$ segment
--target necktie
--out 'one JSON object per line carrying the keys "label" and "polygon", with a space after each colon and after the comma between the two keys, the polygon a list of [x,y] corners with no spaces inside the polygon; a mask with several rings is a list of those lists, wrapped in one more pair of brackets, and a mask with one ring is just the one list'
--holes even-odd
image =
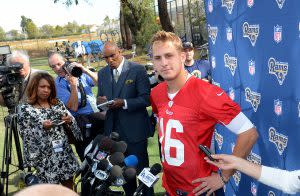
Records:
{"label": "necktie", "polygon": [[115,69],[114,79],[116,83],[117,82],[119,78],[119,73],[117,69]]}

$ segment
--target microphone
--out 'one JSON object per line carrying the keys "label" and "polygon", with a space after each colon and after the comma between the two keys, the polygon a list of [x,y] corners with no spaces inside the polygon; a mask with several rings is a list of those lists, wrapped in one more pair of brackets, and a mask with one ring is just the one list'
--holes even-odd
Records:
{"label": "microphone", "polygon": [[124,154],[120,152],[115,152],[115,153],[109,156],[108,157],[107,159],[110,164],[114,166],[115,165],[122,166],[122,164],[124,160]]}
{"label": "microphone", "polygon": [[133,194],[134,196],[139,195],[143,192],[142,191],[145,187],[146,186],[150,188],[151,187],[155,184],[158,179],[158,177],[156,177],[157,174],[161,172],[162,168],[160,164],[156,163],[150,168],[150,170],[149,172],[147,168],[144,168],[140,174],[139,173],[138,179],[143,183],[140,183],[136,190],[134,194]]}
{"label": "microphone", "polygon": [[113,141],[119,141],[119,134],[116,132],[111,132],[110,137]]}
{"label": "microphone", "polygon": [[117,141],[119,142],[115,142],[112,147],[111,151],[111,155],[112,154],[116,152],[120,152],[125,153],[126,149],[127,149],[127,145],[125,141]]}
{"label": "microphone", "polygon": [[130,167],[136,168],[138,164],[138,158],[134,155],[131,155],[127,156],[124,160],[124,162],[123,160],[125,166]]}
{"label": "microphone", "polygon": [[121,175],[122,177],[122,170],[120,166],[116,165],[114,165],[111,169],[110,173],[107,179],[101,184],[97,187],[96,186],[96,191],[97,189],[96,196],[99,192],[99,195],[103,195],[100,193],[102,193],[106,192],[109,187],[113,182],[117,180],[118,177],[119,179]]}
{"label": "microphone", "polygon": [[123,176],[126,182],[128,182],[130,180],[135,179],[136,175],[136,169],[131,167],[127,167],[123,172]]}
{"label": "microphone", "polygon": [[96,136],[94,140],[91,141],[89,145],[85,148],[84,153],[84,157],[86,157],[86,155],[90,152],[92,151],[90,150],[94,150],[97,145],[101,143],[101,141],[106,137],[100,134]]}

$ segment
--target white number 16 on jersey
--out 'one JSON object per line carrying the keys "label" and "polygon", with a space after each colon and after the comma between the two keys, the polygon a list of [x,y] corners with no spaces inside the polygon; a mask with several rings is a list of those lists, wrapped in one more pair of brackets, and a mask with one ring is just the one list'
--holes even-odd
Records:
{"label": "white number 16 on jersey", "polygon": [[[164,130],[164,124],[163,118],[160,118],[159,123],[161,134],[161,136],[159,140],[161,144],[164,139],[164,149],[161,145],[162,159],[163,163],[165,161],[170,165],[176,166],[180,166],[184,161],[184,145],[180,140],[171,138],[171,134],[172,130],[175,130],[175,132],[183,133],[183,127],[181,123],[177,120],[169,119],[166,125],[166,130]],[[170,154],[170,148],[172,147],[176,149],[176,157],[171,157]]]}

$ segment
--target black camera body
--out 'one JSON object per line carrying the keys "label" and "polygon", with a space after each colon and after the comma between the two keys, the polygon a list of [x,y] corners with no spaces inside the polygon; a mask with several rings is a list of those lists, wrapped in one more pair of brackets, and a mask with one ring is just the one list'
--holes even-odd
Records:
{"label": "black camera body", "polygon": [[10,49],[11,48],[7,45],[3,46],[0,46],[0,90],[4,100],[5,104],[8,108],[9,109],[10,109],[17,105],[13,91],[16,86],[22,85],[23,81],[23,79],[20,75],[20,71],[23,67],[23,65],[19,63],[18,63],[11,65],[7,64],[7,54],[11,54]]}
{"label": "black camera body", "polygon": [[81,68],[77,67],[74,65],[68,60],[67,60],[63,66],[63,68],[65,71],[66,72],[70,74],[75,77],[80,77],[82,75],[82,71]]}

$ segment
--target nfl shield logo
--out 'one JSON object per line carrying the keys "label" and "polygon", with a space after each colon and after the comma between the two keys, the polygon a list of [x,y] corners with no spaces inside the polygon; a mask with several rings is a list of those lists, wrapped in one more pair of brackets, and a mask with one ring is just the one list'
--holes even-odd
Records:
{"label": "nfl shield logo", "polygon": [[213,0],[209,0],[208,5],[208,11],[211,13],[213,10]]}
{"label": "nfl shield logo", "polygon": [[247,6],[251,8],[254,4],[254,0],[247,0]]}
{"label": "nfl shield logo", "polygon": [[257,192],[257,185],[255,183],[251,182],[251,192],[253,196],[256,196]]}
{"label": "nfl shield logo", "polygon": [[252,77],[255,73],[255,62],[252,60],[251,59],[248,63],[249,67],[249,72],[251,76],[252,74]]}
{"label": "nfl shield logo", "polygon": [[281,42],[282,38],[282,26],[277,25],[277,26],[274,27],[274,41],[277,43]]}
{"label": "nfl shield logo", "polygon": [[280,116],[282,113],[282,100],[281,102],[278,98],[277,100],[274,100],[274,111],[277,116]]}
{"label": "nfl shield logo", "polygon": [[227,29],[226,27],[227,39],[230,43],[232,39],[232,28],[228,27]]}

